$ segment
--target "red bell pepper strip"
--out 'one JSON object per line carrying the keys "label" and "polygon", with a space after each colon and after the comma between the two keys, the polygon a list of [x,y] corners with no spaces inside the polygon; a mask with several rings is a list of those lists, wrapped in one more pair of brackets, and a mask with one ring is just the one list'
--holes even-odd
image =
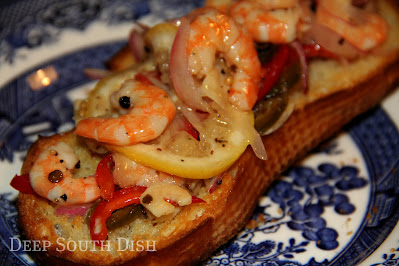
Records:
{"label": "red bell pepper strip", "polygon": [[[146,189],[146,187],[134,186],[136,187],[132,187],[124,188],[120,190],[115,192],[113,197],[109,201],[103,200],[98,204],[91,217],[90,224],[90,232],[92,240],[97,242],[95,243],[101,246],[103,241],[107,239],[108,234],[108,230],[106,226],[106,222],[107,220],[115,210],[120,209],[129,205],[134,204],[140,204],[140,198],[142,194]],[[192,203],[202,203],[206,201],[194,196],[192,198]],[[171,200],[165,200],[173,205],[178,204]]]}
{"label": "red bell pepper strip", "polygon": [[134,187],[125,188],[115,192],[113,197],[108,201],[102,200],[95,209],[91,217],[90,224],[90,232],[92,240],[99,241],[95,243],[102,246],[102,241],[107,239],[108,231],[106,224],[107,220],[115,210],[120,209],[129,205],[134,204],[140,204],[140,197],[147,187],[134,186]]}
{"label": "red bell pepper strip", "polygon": [[30,180],[29,174],[25,174],[23,175],[15,175],[13,179],[12,179],[10,183],[11,187],[12,187],[22,193],[28,194],[37,195],[31,185]]}
{"label": "red bell pepper strip", "polygon": [[267,63],[262,66],[261,73],[262,78],[260,84],[258,96],[258,101],[263,99],[278,80],[288,60],[290,51],[288,45],[281,45],[272,60],[272,61]]}
{"label": "red bell pepper strip", "polygon": [[112,198],[114,193],[115,187],[113,179],[112,170],[114,168],[115,164],[112,158],[112,154],[109,154],[101,160],[97,167],[96,172],[96,180],[101,192],[101,196],[103,199],[108,200]]}

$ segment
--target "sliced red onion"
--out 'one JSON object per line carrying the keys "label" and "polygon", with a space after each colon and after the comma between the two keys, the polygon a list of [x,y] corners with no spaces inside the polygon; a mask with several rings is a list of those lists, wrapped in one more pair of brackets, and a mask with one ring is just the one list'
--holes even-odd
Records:
{"label": "sliced red onion", "polygon": [[145,72],[147,73],[142,73],[144,76],[156,86],[164,90],[164,91],[168,92],[170,89],[167,85],[162,82],[156,74],[157,73],[151,72]]}
{"label": "sliced red onion", "polygon": [[253,151],[257,158],[261,159],[262,160],[266,160],[267,158],[267,154],[261,137],[258,131],[253,127],[251,129],[253,134],[251,143],[250,144]]}
{"label": "sliced red onion", "polygon": [[200,132],[202,132],[205,130],[202,121],[208,117],[208,113],[203,113],[197,112],[194,110],[193,110],[183,103],[183,105],[180,101],[180,103],[177,103],[177,107],[182,113],[185,117],[194,127],[194,128]]}
{"label": "sliced red onion", "polygon": [[205,185],[209,193],[211,193],[215,191],[221,184],[222,180],[222,175],[218,175],[212,178],[208,179],[204,179]]}
{"label": "sliced red onion", "polygon": [[142,62],[145,58],[146,57],[145,46],[144,34],[146,31],[142,29],[140,29],[134,28],[130,33],[128,41],[130,47],[133,54],[133,55],[137,61]]}
{"label": "sliced red onion", "polygon": [[345,41],[341,35],[327,27],[319,24],[313,23],[308,33],[313,41],[329,51],[339,56],[349,59],[353,59],[358,57],[364,53],[349,43],[349,42]]}
{"label": "sliced red onion", "polygon": [[298,55],[300,64],[301,66],[301,79],[304,93],[306,93],[308,90],[308,66],[305,53],[303,48],[301,44],[297,41],[295,41],[290,44],[294,49]]}
{"label": "sliced red onion", "polygon": [[183,17],[180,21],[180,25],[177,32],[175,39],[173,43],[171,51],[170,64],[170,70],[173,83],[176,92],[179,97],[184,103],[190,107],[198,110],[205,111],[208,109],[207,103],[203,100],[199,89],[196,85],[193,77],[190,71],[188,64],[188,57],[187,48],[189,37],[190,29],[190,25],[188,20]]}
{"label": "sliced red onion", "polygon": [[90,79],[94,80],[98,80],[106,77],[113,73],[112,72],[108,70],[92,68],[85,68],[84,70],[84,74]]}
{"label": "sliced red onion", "polygon": [[78,216],[84,216],[87,211],[93,204],[94,203],[84,203],[86,204],[68,205],[57,205],[57,207],[55,209],[55,215]]}

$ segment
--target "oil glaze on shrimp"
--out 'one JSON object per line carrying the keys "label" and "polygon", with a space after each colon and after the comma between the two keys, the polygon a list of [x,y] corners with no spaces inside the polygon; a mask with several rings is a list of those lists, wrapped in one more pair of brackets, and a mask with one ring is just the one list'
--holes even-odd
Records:
{"label": "oil glaze on shrimp", "polygon": [[163,182],[178,185],[184,185],[184,179],[179,177],[168,174],[140,164],[133,161],[123,155],[115,152],[112,156],[115,163],[115,166],[113,171],[114,183],[118,185],[123,188],[127,187],[136,186],[143,186],[147,187],[154,183]]}
{"label": "oil glaze on shrimp", "polygon": [[73,178],[73,171],[79,162],[79,159],[70,146],[64,142],[60,142],[55,145],[51,146],[43,151],[33,165],[29,174],[30,176],[30,183],[37,194],[54,202],[61,205],[77,204],[90,202],[100,198],[100,190],[97,185],[95,177],[91,176],[83,178]]}
{"label": "oil glaze on shrimp", "polygon": [[336,0],[332,1],[328,0],[320,0],[317,8],[316,17],[318,23],[331,29],[339,34],[351,44],[361,51],[368,51],[380,45],[386,40],[389,28],[388,24],[382,17],[375,13],[368,10],[358,8],[352,5],[351,0]]}
{"label": "oil glaze on shrimp", "polygon": [[134,80],[126,80],[118,91],[110,96],[111,105],[117,112],[116,117],[113,116],[105,118],[93,117],[82,120],[78,122],[75,132],[76,134],[105,143],[116,145],[130,145],[148,141],[154,139],[160,135],[172,120],[175,114],[175,105],[164,90],[151,84]]}
{"label": "oil glaze on shrimp", "polygon": [[239,1],[233,4],[230,9],[229,14],[236,19],[237,22],[245,26],[245,27],[251,34],[255,41],[261,42],[282,43],[287,43],[293,41],[297,35],[297,26],[300,16],[300,10],[297,4],[298,1],[288,0],[290,1],[253,1],[246,0],[242,1]]}
{"label": "oil glaze on shrimp", "polygon": [[190,26],[190,35],[188,45],[188,61],[191,72],[198,80],[204,80],[209,73],[215,70],[216,62],[219,56],[231,70],[231,85],[228,89],[228,97],[231,103],[242,110],[250,110],[254,104],[257,98],[258,88],[258,82],[260,78],[260,63],[251,36],[235,23],[233,19],[217,9],[208,8],[205,13],[196,17],[192,22]]}

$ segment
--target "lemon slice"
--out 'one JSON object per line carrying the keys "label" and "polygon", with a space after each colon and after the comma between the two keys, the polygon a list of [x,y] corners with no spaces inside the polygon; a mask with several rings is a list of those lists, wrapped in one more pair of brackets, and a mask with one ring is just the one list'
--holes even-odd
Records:
{"label": "lemon slice", "polygon": [[[253,131],[249,130],[254,124],[254,117],[252,111],[244,112],[229,104],[212,103],[210,111],[204,119],[204,114],[200,114],[198,118],[197,113],[186,107],[175,97],[170,98],[175,99],[178,110],[175,119],[162,134],[161,136],[152,141],[129,146],[118,146],[105,144],[110,151],[118,152],[139,163],[164,172],[181,177],[193,179],[205,179],[213,177],[226,171],[241,155],[253,140]],[[151,67],[145,65],[138,69],[125,71],[101,80],[90,94],[80,119],[91,117],[108,116],[113,115],[109,101],[110,95],[115,91],[119,89],[124,80],[132,78],[140,71],[147,70]],[[186,117],[199,132],[199,141],[184,130],[177,130],[174,124],[178,124],[179,117]]]}
{"label": "lemon slice", "polygon": [[202,122],[203,126],[200,130],[200,140],[196,140],[190,135],[185,132],[181,132],[171,138],[167,137],[159,141],[144,143],[128,146],[120,146],[106,145],[109,149],[123,154],[133,160],[142,164],[167,173],[181,177],[193,179],[205,179],[213,177],[222,173],[228,169],[241,155],[245,150],[251,141],[251,132],[245,132],[249,125],[253,124],[253,116],[252,112],[247,112],[243,113],[231,108],[229,116],[229,124],[225,124],[219,120],[215,122],[214,117],[208,117],[208,119]]}

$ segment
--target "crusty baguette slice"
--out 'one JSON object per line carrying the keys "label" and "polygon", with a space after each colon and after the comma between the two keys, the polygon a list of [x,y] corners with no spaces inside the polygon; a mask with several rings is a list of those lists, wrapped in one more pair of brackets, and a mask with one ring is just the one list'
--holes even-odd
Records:
{"label": "crusty baguette slice", "polygon": [[[206,204],[194,205],[184,208],[174,220],[158,227],[159,233],[148,232],[151,236],[144,234],[156,242],[157,252],[141,252],[129,251],[116,253],[101,251],[97,253],[81,251],[71,252],[57,252],[56,240],[62,236],[73,235],[72,241],[87,240],[90,236],[83,219],[77,218],[70,220],[64,217],[60,218],[54,215],[54,206],[46,200],[30,195],[20,194],[18,198],[19,219],[25,234],[29,239],[48,240],[55,244],[49,248],[47,253],[38,253],[39,260],[65,266],[65,260],[88,264],[113,264],[118,263],[140,264],[183,265],[205,259],[216,249],[236,234],[243,226],[250,216],[260,196],[270,183],[286,168],[323,140],[330,136],[357,115],[378,104],[396,83],[399,78],[399,63],[395,63],[383,69],[352,89],[339,92],[307,105],[301,110],[296,111],[280,129],[263,139],[269,158],[265,161],[258,160],[249,148],[239,160],[224,176],[222,185],[213,193],[204,197]],[[55,141],[71,141],[75,136],[71,133],[43,138],[33,145],[22,168],[22,173],[28,173],[34,161],[43,149]],[[119,232],[119,236],[126,237],[129,233]],[[75,233],[67,232],[74,229]]]}
{"label": "crusty baguette slice", "polygon": [[127,69],[134,64],[137,63],[131,50],[129,46],[125,45],[114,55],[108,60],[105,62],[105,66],[110,70],[115,72],[125,70]]}
{"label": "crusty baguette slice", "polygon": [[[330,61],[316,62],[311,68],[311,82],[309,95],[299,99],[299,106],[285,124],[275,132],[263,138],[269,158],[265,161],[258,160],[249,148],[225,174],[222,185],[213,193],[200,195],[208,203],[186,206],[173,220],[153,225],[144,219],[140,219],[109,234],[109,240],[115,240],[119,237],[135,240],[155,240],[156,252],[141,252],[134,250],[117,251],[115,246],[111,251],[104,250],[88,251],[79,248],[72,252],[63,246],[70,240],[76,242],[90,239],[88,227],[83,218],[79,216],[74,218],[61,217],[54,214],[54,205],[43,199],[32,195],[20,194],[18,198],[18,206],[20,223],[28,239],[48,240],[52,243],[47,252],[36,253],[38,260],[46,264],[65,265],[69,262],[84,264],[94,264],[163,265],[185,265],[203,260],[210,256],[214,250],[234,236],[243,226],[251,214],[259,197],[268,186],[282,171],[359,114],[378,104],[394,87],[399,79],[398,44],[393,35],[387,45],[391,47],[388,54],[366,58],[356,62],[357,66],[351,65],[345,66],[354,71],[345,74],[335,63]],[[28,153],[21,172],[28,173],[34,161],[44,148],[56,141],[64,141],[75,144],[76,150],[85,149],[77,145],[76,137],[72,132],[47,138],[42,138],[32,146]],[[391,24],[394,29],[399,25],[399,19],[391,14],[393,18]],[[336,85],[337,77],[343,78],[346,82]],[[317,76],[321,69],[328,74]],[[65,238],[65,242],[60,242],[60,237]],[[378,63],[375,68],[370,62]]]}

